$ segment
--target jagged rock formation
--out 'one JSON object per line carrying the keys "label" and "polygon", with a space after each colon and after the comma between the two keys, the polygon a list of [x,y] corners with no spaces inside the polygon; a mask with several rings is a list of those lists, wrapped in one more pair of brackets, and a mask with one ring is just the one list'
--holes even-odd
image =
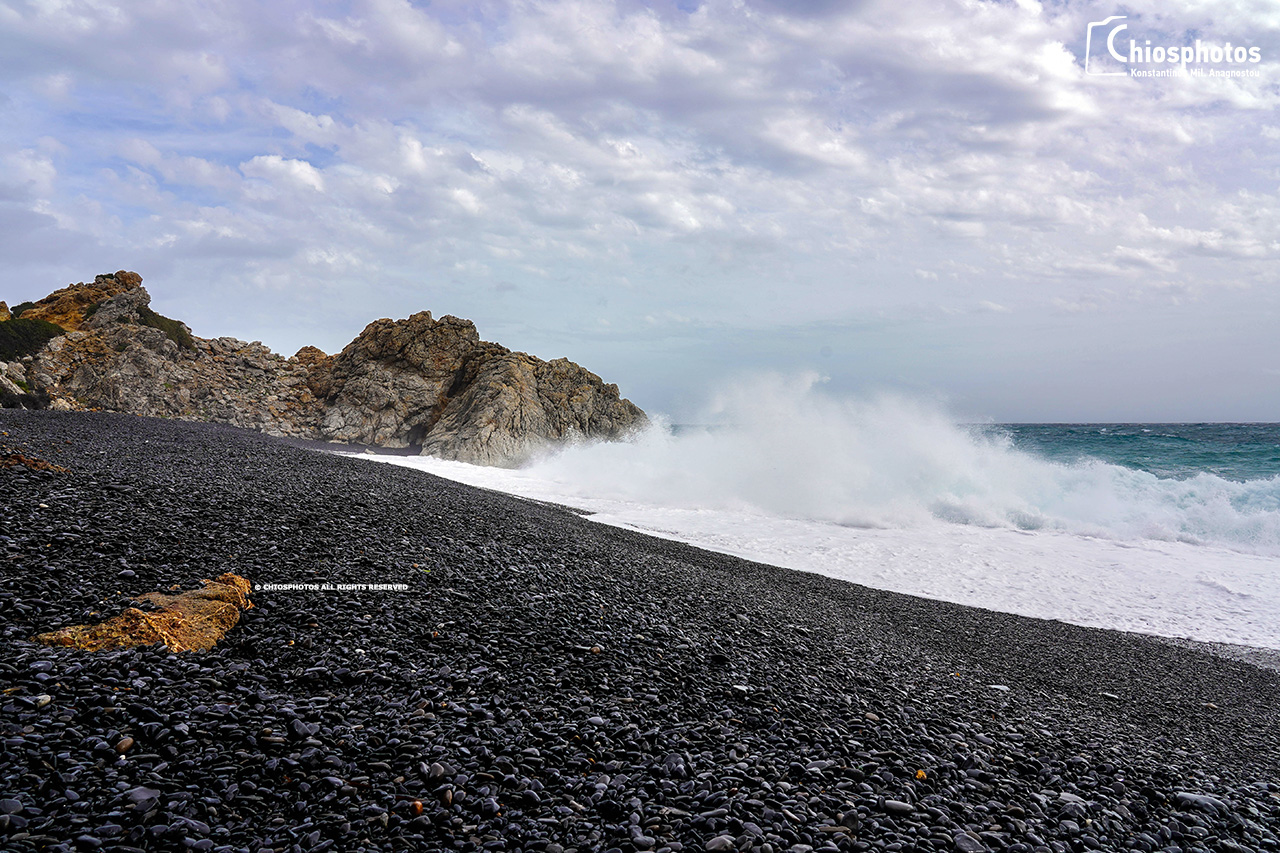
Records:
{"label": "jagged rock formation", "polygon": [[203,588],[171,595],[158,592],[145,593],[134,600],[157,609],[147,610],[131,607],[116,617],[97,624],[71,626],[36,636],[34,641],[53,646],[67,646],[90,651],[125,649],[161,643],[171,652],[208,651],[239,621],[241,611],[253,608],[248,596],[252,586],[249,581],[232,573],[224,573],[214,580],[205,580]]}
{"label": "jagged rock formation", "polygon": [[393,447],[422,446],[422,453],[479,464],[508,464],[522,460],[545,444],[595,437],[617,439],[644,422],[644,414],[627,400],[621,399],[616,385],[605,385],[598,376],[563,358],[549,363],[481,340],[473,323],[449,315],[435,321],[427,311],[399,321],[376,320],[339,354],[328,361],[313,360],[310,389],[325,400],[325,413],[320,432],[325,439]]}
{"label": "jagged rock formation", "polygon": [[154,313],[138,274],[123,271],[58,291],[23,311],[23,318],[52,318],[67,331],[18,364],[0,365],[0,377],[14,378],[15,366],[35,396],[63,409],[94,408],[156,416],[220,422],[279,435],[389,447],[421,447],[423,453],[480,464],[516,464],[548,444],[584,439],[619,439],[647,422],[645,414],[597,376],[564,358],[548,362],[482,340],[471,321],[421,312],[403,320],[377,319],[335,357],[308,346],[287,360],[258,343],[194,337],[185,325]]}
{"label": "jagged rock formation", "polygon": [[60,315],[74,330],[47,343],[25,367],[27,386],[51,397],[53,408],[122,411],[149,416],[212,421],[284,436],[315,437],[321,411],[306,386],[307,369],[269,351],[262,343],[246,343],[232,338],[196,339],[185,325],[156,315],[149,307],[150,297],[136,273],[97,276],[90,294],[114,293],[101,302],[88,301],[71,286],[58,292],[56,305],[82,304],[84,316]]}
{"label": "jagged rock formation", "polygon": [[323,369],[316,370],[318,388],[327,389],[327,408],[322,428],[325,438],[362,444],[401,447],[419,443],[438,419],[448,399],[454,378],[466,359],[479,348],[495,346],[482,343],[473,324],[447,315],[436,322],[429,312],[421,312],[401,321],[383,319],[373,322]]}
{"label": "jagged rock formation", "polygon": [[140,288],[142,279],[137,273],[121,271],[113,275],[98,275],[92,284],[81,283],[67,286],[50,294],[22,312],[23,319],[39,319],[54,323],[68,331],[78,330],[90,315],[90,308],[128,290]]}
{"label": "jagged rock formation", "polygon": [[495,464],[501,460],[523,458],[539,448],[529,437],[547,437],[556,441],[571,441],[584,436],[624,436],[644,414],[627,400],[620,399],[617,385],[603,383],[599,377],[565,358],[545,362],[524,354],[503,350],[499,353],[486,353],[486,357],[470,359],[461,366],[440,417],[423,441],[423,454],[481,464]]}

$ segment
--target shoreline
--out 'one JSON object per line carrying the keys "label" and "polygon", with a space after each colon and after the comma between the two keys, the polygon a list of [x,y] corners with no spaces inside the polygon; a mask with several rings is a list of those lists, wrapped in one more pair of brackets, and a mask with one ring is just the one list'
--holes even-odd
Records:
{"label": "shoreline", "polygon": [[[751,553],[752,548],[736,550],[722,537],[701,536],[687,529],[661,530],[637,521],[618,519],[606,506],[593,508],[572,505],[568,499],[547,499],[505,490],[500,484],[484,483],[469,475],[472,466],[464,466],[460,476],[455,475],[455,466],[444,467],[409,465],[405,467],[525,502],[560,509],[580,517],[645,536],[682,543],[694,548],[792,571],[811,573],[888,592],[894,592],[962,606],[984,606],[958,597],[948,597],[923,591],[876,583],[877,577],[862,578],[827,570],[820,566],[788,565],[785,553]],[[1235,638],[1199,637],[1173,632],[1190,628],[1175,621],[1163,626],[1171,633],[1158,633],[1151,628],[1108,624],[1106,619],[1073,619],[1070,615],[1044,611],[1041,607],[1018,608],[1005,605],[984,607],[999,612],[1156,638],[1174,645],[1195,648],[1225,659],[1251,663],[1280,673],[1280,647],[1262,645]],[[366,461],[391,462],[378,456],[413,457],[417,455],[411,449],[385,451],[380,448],[337,449],[328,444],[307,442],[304,446]],[[1258,555],[1242,554],[1244,558],[1253,559]],[[1034,577],[1021,582],[1034,582]],[[1156,547],[1167,545],[1161,541]],[[819,530],[815,535],[825,535]]]}
{"label": "shoreline", "polygon": [[[0,412],[5,439],[72,473],[0,471],[0,514],[7,571],[0,581],[0,673],[16,688],[6,695],[0,798],[17,802],[0,835],[20,851],[110,827],[105,836],[142,849],[165,849],[190,831],[236,850],[331,844],[340,849],[679,850],[865,850],[897,843],[923,850],[1160,849],[1258,849],[1279,846],[1280,675],[1203,648],[916,598],[747,561],[595,523],[567,512],[393,466],[371,466],[227,427],[115,415]],[[225,569],[259,582],[406,583],[407,593],[254,592],[252,608],[212,653],[174,656],[148,649],[94,654],[35,646],[26,637],[124,607],[121,594],[188,585]],[[56,771],[41,770],[40,755],[61,755]],[[193,784],[215,802],[181,796]]]}
{"label": "shoreline", "polygon": [[1156,641],[1177,647],[1198,650],[1222,659],[1245,663],[1260,668],[1280,673],[1280,650],[1263,647],[1180,638],[1166,637],[1158,635],[1144,635]]}

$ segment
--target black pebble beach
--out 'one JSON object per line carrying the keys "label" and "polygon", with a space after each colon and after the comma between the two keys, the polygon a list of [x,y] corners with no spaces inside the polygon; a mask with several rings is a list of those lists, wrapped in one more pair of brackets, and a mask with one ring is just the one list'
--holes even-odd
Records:
{"label": "black pebble beach", "polygon": [[[3,850],[390,851],[423,850],[566,851],[1251,851],[1280,849],[1280,675],[1264,668],[1141,637],[927,601],[734,559],[596,524],[567,511],[459,485],[412,470],[335,456],[234,429],[125,415],[0,411],[0,443],[70,470],[0,469],[0,846]],[[171,654],[159,647],[92,653],[31,643],[34,634],[121,613],[130,595],[196,584],[226,571],[252,579],[254,607],[212,652]],[[261,591],[268,583],[407,583],[407,591]]]}

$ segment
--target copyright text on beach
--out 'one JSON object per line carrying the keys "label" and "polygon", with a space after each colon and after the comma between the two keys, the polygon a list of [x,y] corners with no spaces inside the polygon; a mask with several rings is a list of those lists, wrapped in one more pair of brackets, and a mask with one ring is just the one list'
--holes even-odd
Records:
{"label": "copyright text on beach", "polygon": [[258,591],[319,591],[323,592],[332,591],[393,591],[397,592],[408,591],[408,584],[400,583],[264,583],[255,585]]}

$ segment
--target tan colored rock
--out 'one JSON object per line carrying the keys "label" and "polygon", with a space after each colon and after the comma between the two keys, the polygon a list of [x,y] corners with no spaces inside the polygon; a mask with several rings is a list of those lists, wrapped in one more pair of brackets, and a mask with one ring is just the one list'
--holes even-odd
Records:
{"label": "tan colored rock", "polygon": [[446,406],[440,418],[422,443],[422,453],[476,464],[505,466],[518,464],[551,445],[586,440],[619,440],[648,423],[645,414],[630,401],[620,398],[617,386],[603,383],[599,377],[565,358],[548,362],[520,353],[506,353],[481,360],[474,376],[469,376]]}
{"label": "tan colored rock", "polygon": [[620,397],[616,385],[606,385],[599,377],[564,358],[549,362],[481,340],[473,323],[446,315],[436,322],[427,311],[399,321],[381,320],[371,324],[334,359],[322,430],[323,438],[377,446],[421,446],[421,453],[485,465],[516,465],[548,445],[578,440],[619,439],[648,422],[642,410]]}
{"label": "tan colored rock", "polygon": [[239,620],[241,611],[253,608],[248,596],[252,586],[249,581],[233,573],[224,573],[216,579],[203,581],[204,588],[173,594],[153,592],[137,597],[137,601],[155,605],[160,610],[148,611],[131,607],[118,616],[98,624],[71,626],[36,636],[34,641],[53,646],[65,646],[91,651],[125,649],[160,643],[173,652],[210,650]]}
{"label": "tan colored rock", "polygon": [[24,319],[42,319],[56,324],[69,331],[80,329],[86,320],[85,315],[89,308],[127,291],[141,287],[142,278],[136,273],[123,270],[111,275],[98,275],[92,284],[81,283],[69,285],[41,299],[23,313]]}
{"label": "tan colored rock", "polygon": [[313,346],[303,346],[291,359],[306,368],[306,384],[316,398],[321,399],[326,399],[333,393],[333,368],[335,357],[326,354],[318,348]]}
{"label": "tan colored rock", "polygon": [[404,320],[379,319],[371,324],[334,359],[321,434],[324,439],[379,446],[402,447],[419,444],[439,417],[465,359],[482,345],[473,323],[449,315],[434,321],[430,312],[419,312]]}
{"label": "tan colored rock", "polygon": [[150,296],[146,289],[139,286],[121,292],[95,303],[92,315],[85,318],[80,327],[85,330],[104,329],[115,323],[125,323],[142,324],[141,314],[149,309]]}
{"label": "tan colored rock", "polygon": [[315,366],[328,366],[332,364],[333,357],[326,354],[318,348],[313,346],[303,346],[292,358],[308,368]]}
{"label": "tan colored rock", "polygon": [[[50,342],[36,356],[27,374],[34,378],[34,387],[52,397],[50,407],[131,412],[145,416],[207,421],[253,429],[279,436],[317,437],[321,411],[313,394],[306,387],[307,368],[270,352],[264,345],[227,338],[208,340],[192,336],[190,348],[181,347],[163,331],[143,322],[153,316],[146,289],[138,286],[103,301],[81,329]],[[272,398],[291,400],[287,411],[271,405]]]}
{"label": "tan colored rock", "polygon": [[0,322],[8,321],[12,315],[9,307],[5,301],[0,301]]}

